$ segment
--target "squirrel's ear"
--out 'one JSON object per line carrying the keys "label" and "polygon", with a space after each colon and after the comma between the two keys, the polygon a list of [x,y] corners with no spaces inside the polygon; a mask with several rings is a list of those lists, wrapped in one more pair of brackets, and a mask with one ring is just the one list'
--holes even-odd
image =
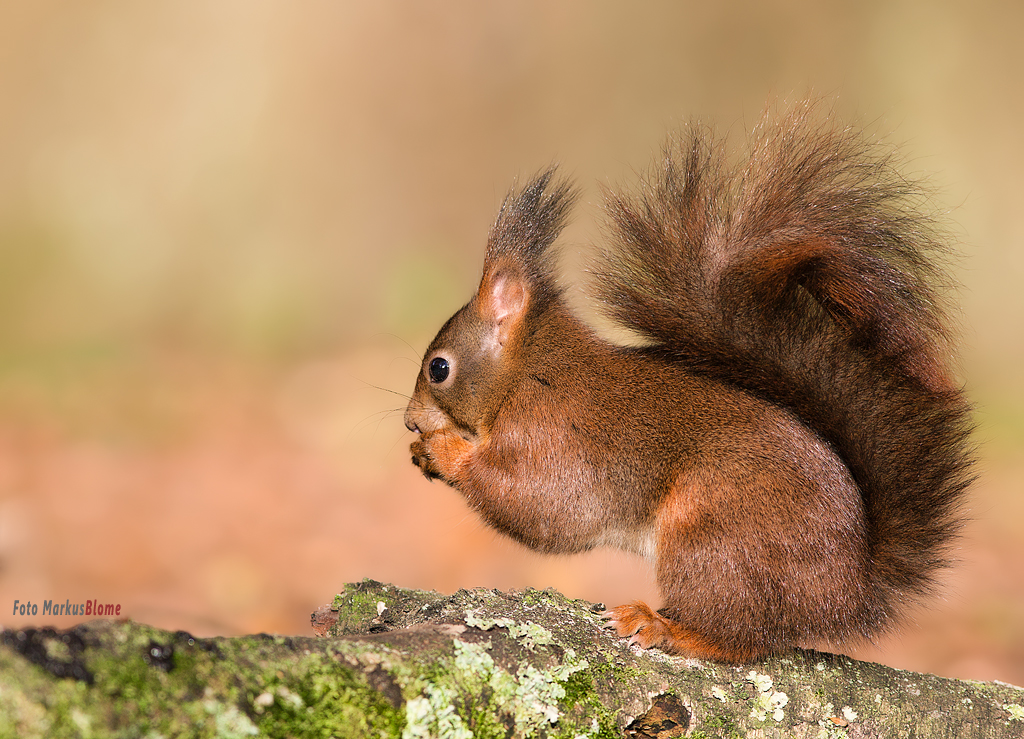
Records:
{"label": "squirrel's ear", "polygon": [[486,339],[497,352],[523,322],[531,300],[556,293],[551,275],[551,266],[547,251],[561,230],[576,196],[574,189],[568,181],[554,181],[555,168],[551,167],[534,178],[523,189],[510,191],[503,202],[489,236],[483,278],[475,300],[481,317],[494,328]]}
{"label": "squirrel's ear", "polygon": [[487,272],[482,279],[477,297],[478,307],[483,318],[493,325],[493,332],[490,337],[494,344],[494,349],[498,349],[506,343],[510,335],[521,322],[526,312],[530,297],[530,288],[527,280],[518,269],[506,267],[501,267]]}

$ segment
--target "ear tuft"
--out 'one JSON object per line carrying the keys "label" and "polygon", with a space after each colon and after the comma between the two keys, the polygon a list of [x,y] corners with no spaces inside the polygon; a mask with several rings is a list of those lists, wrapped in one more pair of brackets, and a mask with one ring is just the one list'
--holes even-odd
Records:
{"label": "ear tuft", "polygon": [[569,180],[555,180],[556,167],[552,166],[532,179],[524,188],[511,190],[503,202],[489,235],[484,273],[485,277],[503,264],[514,264],[520,268],[524,277],[532,281],[549,279],[550,267],[546,252],[564,227],[578,193]]}

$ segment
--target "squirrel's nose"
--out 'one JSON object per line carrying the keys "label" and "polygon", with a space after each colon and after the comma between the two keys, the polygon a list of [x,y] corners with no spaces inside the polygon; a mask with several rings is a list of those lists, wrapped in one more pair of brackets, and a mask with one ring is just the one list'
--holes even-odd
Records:
{"label": "squirrel's nose", "polygon": [[407,408],[404,415],[404,424],[408,430],[416,433],[420,433],[420,430],[417,425],[413,419],[409,408]]}

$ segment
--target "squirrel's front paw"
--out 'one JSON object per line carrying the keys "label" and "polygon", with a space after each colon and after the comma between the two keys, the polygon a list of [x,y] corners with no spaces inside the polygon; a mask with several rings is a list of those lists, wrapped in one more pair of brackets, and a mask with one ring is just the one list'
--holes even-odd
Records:
{"label": "squirrel's front paw", "polygon": [[469,461],[474,449],[471,443],[454,432],[446,429],[424,433],[411,444],[412,462],[417,465],[428,479],[441,479],[449,484],[454,484],[463,468]]}
{"label": "squirrel's front paw", "polygon": [[410,450],[412,457],[412,463],[418,467],[429,480],[437,479],[441,477],[440,473],[433,466],[433,460],[431,456],[429,447],[425,439],[421,436],[414,441],[410,446]]}

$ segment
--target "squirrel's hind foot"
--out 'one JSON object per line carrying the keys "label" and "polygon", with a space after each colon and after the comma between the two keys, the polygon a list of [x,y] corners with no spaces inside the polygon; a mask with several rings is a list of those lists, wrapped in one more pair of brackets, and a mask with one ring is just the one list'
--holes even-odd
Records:
{"label": "squirrel's hind foot", "polygon": [[667,652],[696,658],[727,662],[746,662],[757,656],[746,651],[736,650],[713,643],[687,629],[682,624],[660,615],[643,602],[637,601],[629,605],[618,606],[602,613],[602,617],[608,620],[607,627],[613,628],[619,637],[629,637],[629,644],[635,644],[644,649],[658,647]]}

